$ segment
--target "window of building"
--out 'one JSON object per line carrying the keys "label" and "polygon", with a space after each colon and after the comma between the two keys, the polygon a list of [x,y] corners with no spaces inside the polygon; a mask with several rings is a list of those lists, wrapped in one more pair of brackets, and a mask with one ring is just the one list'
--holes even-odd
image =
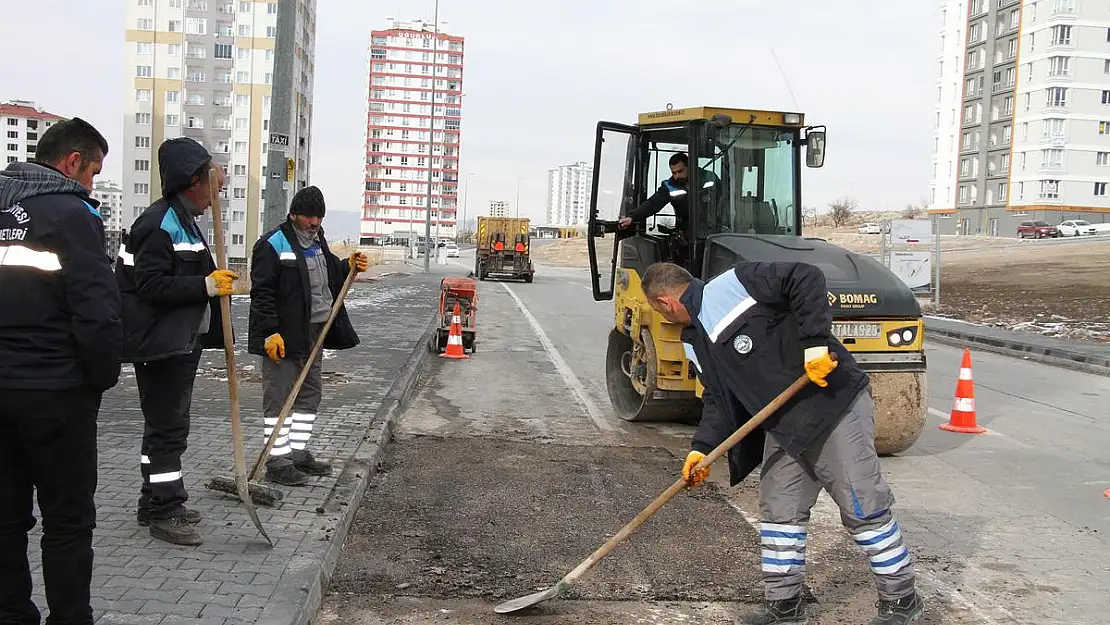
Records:
{"label": "window of building", "polygon": [[185,20],[186,34],[203,35],[207,34],[207,18],[190,17]]}
{"label": "window of building", "polygon": [[1096,152],[1096,165],[1101,166],[1110,166],[1110,152]]}
{"label": "window of building", "polygon": [[277,34],[277,26],[266,26],[266,37],[272,39],[276,38]]}
{"label": "window of building", "polygon": [[135,113],[135,123],[139,125],[150,125],[152,118],[152,113]]}
{"label": "window of building", "polygon": [[1110,135],[1110,121],[1099,121],[1098,132],[1099,135]]}
{"label": "window of building", "polygon": [[135,136],[135,148],[151,148],[151,138],[148,136]]}
{"label": "window of building", "polygon": [[136,66],[136,77],[140,77],[149,78],[153,76],[152,66],[146,65]]}
{"label": "window of building", "polygon": [[1101,100],[1102,104],[1110,104],[1110,90],[1103,90],[1101,93]]}
{"label": "window of building", "polygon": [[245,199],[247,191],[246,188],[240,187],[235,187],[233,195],[234,199]]}
{"label": "window of building", "polygon": [[235,141],[234,148],[236,153],[246,153],[247,149],[247,142],[243,141]]}
{"label": "window of building", "polygon": [[251,24],[240,24],[238,27],[238,32],[239,36],[247,37],[251,36]]}
{"label": "window of building", "polygon": [[165,125],[171,127],[175,127],[180,126],[180,116],[177,114],[167,114],[165,117]]}
{"label": "window of building", "polygon": [[1057,25],[1052,27],[1051,32],[1051,45],[1070,45],[1072,40],[1072,25]]}
{"label": "window of building", "polygon": [[138,18],[136,25],[138,30],[148,30],[146,31],[154,30],[154,22],[152,18]]}
{"label": "window of building", "polygon": [[150,161],[148,160],[140,159],[134,161],[134,167],[135,171],[149,171]]}
{"label": "window of building", "polygon": [[214,57],[222,59],[232,59],[233,47],[231,44],[225,44],[217,43],[214,47]]}
{"label": "window of building", "polygon": [[1049,58],[1049,65],[1048,76],[1066,76],[1070,75],[1070,65],[1071,57],[1063,56],[1056,56]]}
{"label": "window of building", "polygon": [[1095,182],[1094,185],[1094,196],[1099,197],[1105,197],[1107,194],[1107,182]]}
{"label": "window of building", "polygon": [[133,187],[134,193],[138,195],[145,195],[149,194],[149,183],[135,183]]}
{"label": "window of building", "polygon": [[1067,95],[1068,89],[1060,87],[1052,87],[1046,90],[1046,106],[1053,107],[1065,107],[1067,104]]}

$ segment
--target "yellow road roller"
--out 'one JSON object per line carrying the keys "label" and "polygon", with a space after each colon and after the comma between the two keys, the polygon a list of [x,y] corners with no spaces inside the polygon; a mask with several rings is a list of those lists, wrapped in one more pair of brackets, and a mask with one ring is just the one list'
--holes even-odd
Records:
{"label": "yellow road roller", "polygon": [[[612,406],[621,418],[631,422],[670,421],[696,423],[700,418],[702,389],[684,353],[679,328],[651,310],[640,287],[640,276],[650,264],[661,261],[677,262],[705,281],[743,261],[803,261],[821,268],[827,280],[827,296],[834,313],[833,332],[870,376],[876,407],[876,448],[883,456],[905,451],[919,438],[927,416],[926,360],[923,348],[924,327],[920,305],[909,287],[877,259],[802,234],[801,167],[818,168],[824,163],[826,127],[806,125],[803,113],[709,107],[667,108],[639,115],[635,125],[602,121],[597,126],[589,223],[588,248],[595,301],[614,300],[614,320],[606,354],[606,383]],[[654,195],[658,205],[669,188],[672,198],[659,212],[621,228],[619,221]],[[684,185],[673,185],[671,172],[676,160],[683,160]],[[675,214],[675,198],[685,194],[683,210]]]}

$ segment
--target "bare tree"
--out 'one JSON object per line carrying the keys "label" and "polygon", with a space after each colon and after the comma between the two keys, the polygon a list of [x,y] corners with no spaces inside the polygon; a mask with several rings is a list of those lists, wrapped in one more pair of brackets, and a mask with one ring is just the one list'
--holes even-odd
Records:
{"label": "bare tree", "polygon": [[916,219],[925,212],[923,206],[916,206],[913,204],[907,204],[901,213],[900,217],[903,219]]}
{"label": "bare tree", "polygon": [[801,215],[803,227],[818,227],[818,212],[816,207],[812,206],[803,206]]}
{"label": "bare tree", "polygon": [[854,201],[846,198],[842,198],[829,204],[830,210],[829,217],[832,223],[833,227],[839,227],[847,223],[858,206]]}

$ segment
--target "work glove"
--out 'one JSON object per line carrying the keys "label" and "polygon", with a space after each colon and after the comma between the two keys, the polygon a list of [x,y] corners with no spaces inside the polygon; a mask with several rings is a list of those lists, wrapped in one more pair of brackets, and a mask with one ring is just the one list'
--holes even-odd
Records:
{"label": "work glove", "polygon": [[233,282],[238,278],[237,274],[228,270],[218,269],[209,274],[205,279],[207,293],[209,297],[220,296],[230,296],[233,292]]}
{"label": "work glove", "polygon": [[264,344],[264,348],[269,358],[275,363],[280,363],[285,355],[285,346],[283,338],[279,333],[275,333],[266,338]]}
{"label": "work glove", "polygon": [[821,387],[826,387],[828,384],[825,378],[836,368],[837,364],[831,357],[827,346],[819,346],[806,349],[804,353],[805,368],[807,375],[811,381]]}
{"label": "work glove", "polygon": [[348,262],[350,267],[358,272],[365,272],[369,265],[368,257],[360,251],[351,252]]}
{"label": "work glove", "polygon": [[683,469],[683,477],[691,487],[695,487],[699,485],[709,477],[710,471],[709,466],[696,470],[693,469],[698,463],[706,457],[703,453],[696,451],[691,451],[686,458]]}

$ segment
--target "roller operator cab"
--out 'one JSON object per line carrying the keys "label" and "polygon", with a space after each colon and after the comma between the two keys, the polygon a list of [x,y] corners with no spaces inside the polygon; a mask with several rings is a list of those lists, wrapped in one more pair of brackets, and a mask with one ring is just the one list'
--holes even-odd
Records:
{"label": "roller operator cab", "polygon": [[[741,261],[799,261],[814,264],[825,273],[834,318],[833,331],[870,375],[876,407],[876,446],[881,455],[902,452],[916,441],[924,425],[927,406],[922,313],[914,293],[879,261],[814,238],[801,236],[801,166],[822,167],[824,159],[825,127],[805,126],[803,114],[704,107],[678,109],[668,106],[666,110],[641,114],[636,125],[602,122],[597,126],[588,244],[595,300],[614,300],[615,315],[606,357],[607,388],[615,411],[627,421],[699,421],[702,388],[683,350],[679,326],[669,323],[650,308],[640,287],[640,276],[651,263],[669,261],[683,265],[694,275],[707,281]],[[655,214],[621,229],[618,222],[660,190],[671,202]],[[669,162],[678,152],[687,155],[686,184],[674,184]]]}

